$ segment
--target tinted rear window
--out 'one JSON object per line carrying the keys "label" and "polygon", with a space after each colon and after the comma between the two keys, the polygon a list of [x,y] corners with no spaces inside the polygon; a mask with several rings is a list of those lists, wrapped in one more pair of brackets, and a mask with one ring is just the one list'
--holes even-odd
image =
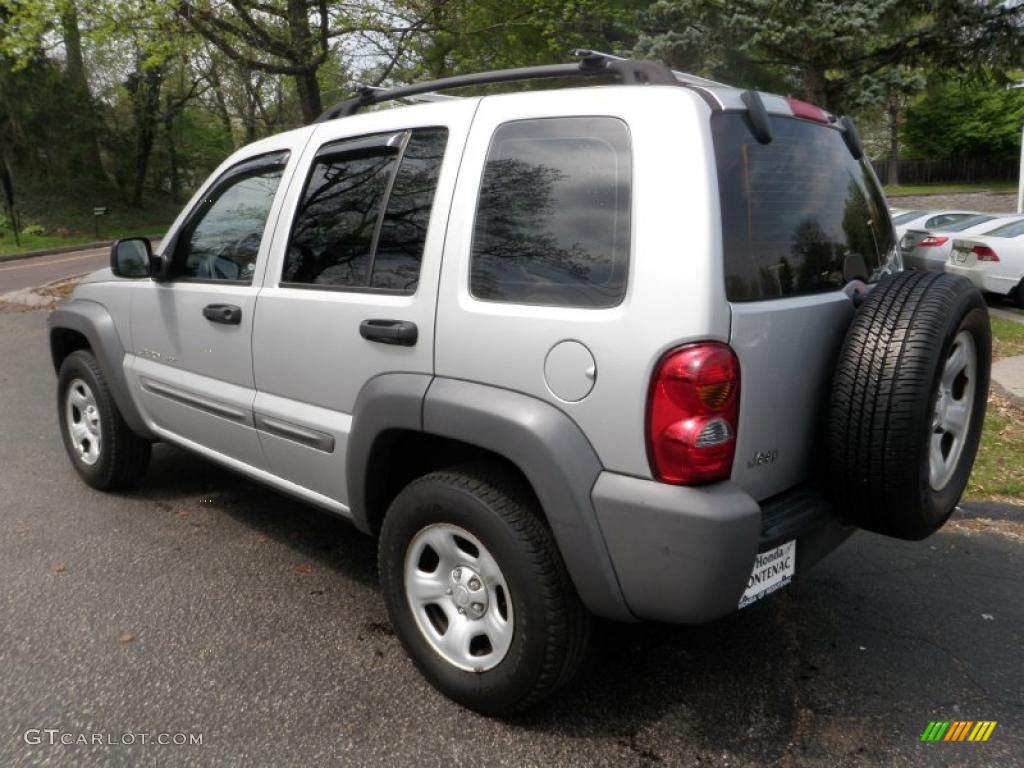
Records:
{"label": "tinted rear window", "polygon": [[1012,238],[1024,235],[1024,220],[1020,220],[1011,223],[1005,224],[986,233],[988,235],[1006,238]]}
{"label": "tinted rear window", "polygon": [[892,218],[893,224],[897,225],[905,223],[924,215],[924,211],[913,211],[909,212],[903,213]]}
{"label": "tinted rear window", "polygon": [[985,223],[993,220],[997,217],[991,216],[979,215],[977,216],[971,216],[949,224],[943,225],[939,230],[946,232],[959,232]]}
{"label": "tinted rear window", "polygon": [[838,130],[800,119],[772,117],[773,141],[763,146],[753,137],[741,113],[725,113],[714,116],[712,126],[719,181],[727,296],[731,301],[757,300],[837,290],[853,279],[873,280],[894,246],[889,214],[883,196],[866,163],[853,159]]}

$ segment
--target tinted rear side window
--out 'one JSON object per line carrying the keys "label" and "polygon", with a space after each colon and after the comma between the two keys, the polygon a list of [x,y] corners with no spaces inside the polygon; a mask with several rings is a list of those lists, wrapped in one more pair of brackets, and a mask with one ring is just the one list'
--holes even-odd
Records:
{"label": "tinted rear side window", "polygon": [[515,121],[500,126],[492,139],[481,186],[472,245],[470,288],[474,297],[495,301],[594,308],[614,306],[621,301],[625,290],[630,238],[631,153],[628,129],[622,121],[607,117],[574,117]]}
{"label": "tinted rear side window", "polygon": [[447,128],[414,130],[403,154],[387,204],[374,259],[371,286],[404,291],[414,289],[417,284],[431,211],[447,140]]}
{"label": "tinted rear side window", "polygon": [[719,181],[727,296],[732,301],[758,300],[836,290],[852,279],[874,279],[894,245],[890,217],[883,197],[866,164],[852,158],[838,130],[804,120],[780,117],[772,118],[773,141],[763,146],[753,137],[741,113],[726,113],[714,116],[712,127]]}

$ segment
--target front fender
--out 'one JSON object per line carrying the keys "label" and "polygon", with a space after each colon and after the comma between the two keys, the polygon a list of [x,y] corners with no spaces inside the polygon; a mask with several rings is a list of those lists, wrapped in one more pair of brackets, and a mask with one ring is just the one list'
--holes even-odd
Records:
{"label": "front fender", "polygon": [[56,341],[62,328],[74,331],[84,336],[104,373],[119,411],[130,429],[143,438],[153,440],[157,439],[146,426],[131,395],[124,372],[124,362],[125,352],[113,318],[103,305],[87,299],[73,299],[52,312],[48,319],[50,349],[55,370],[59,372],[63,357],[60,346]]}

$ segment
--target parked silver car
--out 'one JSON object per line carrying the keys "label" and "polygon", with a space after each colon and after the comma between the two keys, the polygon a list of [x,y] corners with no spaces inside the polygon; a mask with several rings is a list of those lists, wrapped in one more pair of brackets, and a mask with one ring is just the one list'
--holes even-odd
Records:
{"label": "parked silver car", "polygon": [[[990,342],[985,303],[969,281],[945,275],[902,272],[885,200],[850,121],[796,100],[709,83],[656,65],[586,53],[580,63],[474,75],[382,91],[366,89],[312,125],[250,144],[224,161],[180,214],[155,255],[146,240],[123,240],[112,247],[111,268],[90,276],[49,320],[60,431],[73,467],[93,488],[110,489],[140,481],[154,441],[166,441],[340,516],[377,539],[382,596],[397,636],[423,674],[446,695],[483,713],[502,714],[524,709],[568,682],[582,660],[592,614],[620,621],[708,622],[763,598],[806,571],[859,527],[906,539],[923,539],[946,521],[965,487],[978,444],[988,385]],[[360,113],[361,108],[400,97],[469,84],[576,75],[614,84],[459,99]]]}

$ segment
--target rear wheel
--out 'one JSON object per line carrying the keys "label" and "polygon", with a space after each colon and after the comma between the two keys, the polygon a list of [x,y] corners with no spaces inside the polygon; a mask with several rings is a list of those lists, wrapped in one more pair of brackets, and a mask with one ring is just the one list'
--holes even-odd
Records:
{"label": "rear wheel", "polygon": [[1011,297],[1018,308],[1024,309],[1024,279],[1023,277],[1015,290],[1011,293]]}
{"label": "rear wheel", "polygon": [[90,351],[78,350],[68,355],[61,365],[58,380],[58,410],[60,427],[65,447],[73,466],[87,484],[97,489],[108,490],[133,484],[145,473],[150,460],[151,444],[131,431],[124,421],[116,406],[104,373]]}
{"label": "rear wheel", "polygon": [[556,547],[530,491],[502,468],[474,466],[430,473],[412,482],[396,497],[385,518],[380,535],[379,566],[384,597],[395,632],[418,668],[436,688],[457,702],[485,714],[504,715],[523,710],[554,692],[571,678],[583,658],[590,620],[570,581]]}
{"label": "rear wheel", "polygon": [[868,530],[904,539],[922,539],[938,529],[951,514],[967,483],[979,443],[989,384],[991,341],[986,305],[980,293],[966,280],[949,274],[903,273],[878,284],[858,310],[844,342],[832,390],[828,429],[830,473],[836,502],[851,521]]}

